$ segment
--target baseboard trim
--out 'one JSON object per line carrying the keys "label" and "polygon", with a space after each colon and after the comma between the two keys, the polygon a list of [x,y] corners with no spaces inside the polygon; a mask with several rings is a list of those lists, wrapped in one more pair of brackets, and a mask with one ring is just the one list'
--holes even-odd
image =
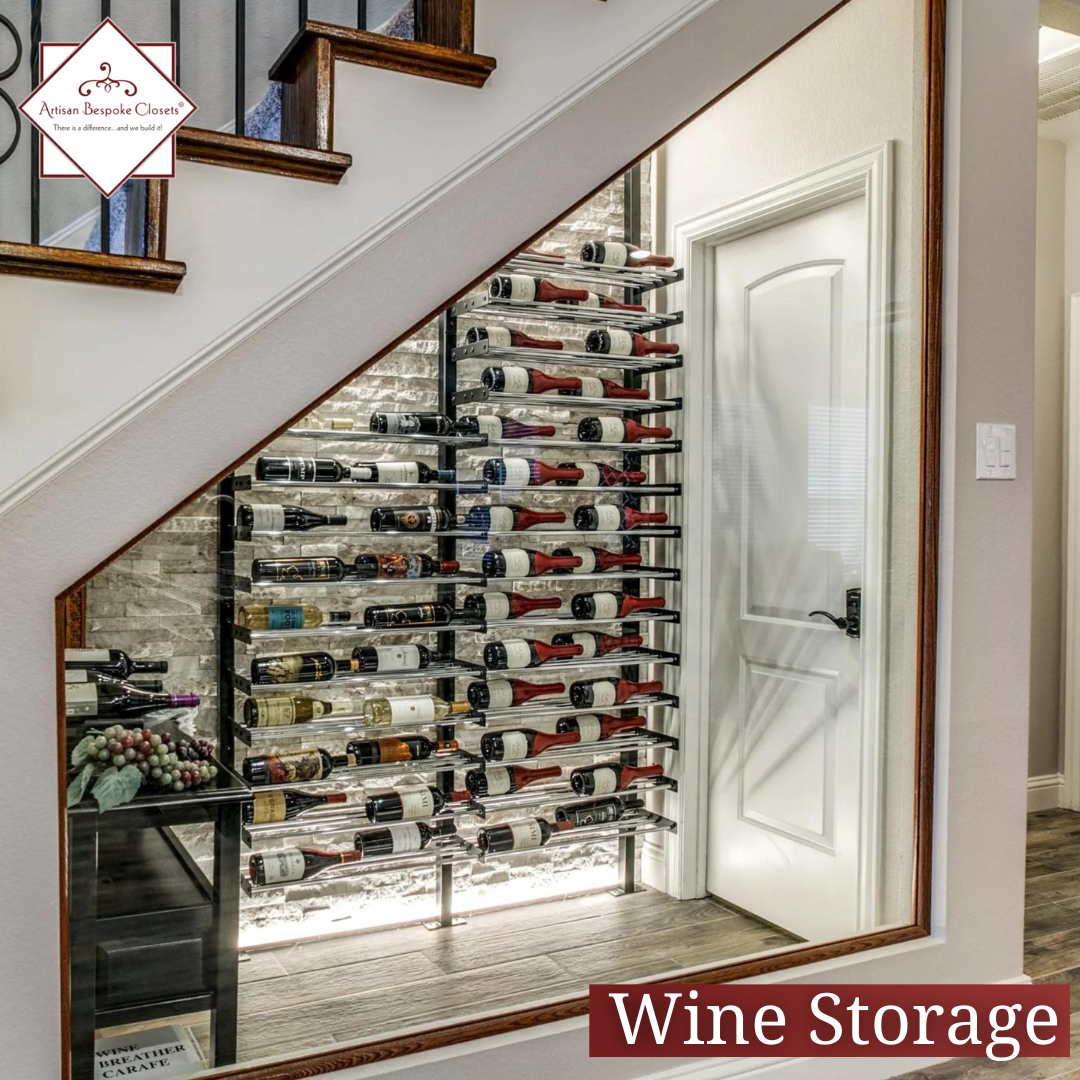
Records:
{"label": "baseboard trim", "polygon": [[1065,785],[1065,778],[1062,773],[1028,777],[1027,812],[1043,811],[1060,808],[1063,804]]}

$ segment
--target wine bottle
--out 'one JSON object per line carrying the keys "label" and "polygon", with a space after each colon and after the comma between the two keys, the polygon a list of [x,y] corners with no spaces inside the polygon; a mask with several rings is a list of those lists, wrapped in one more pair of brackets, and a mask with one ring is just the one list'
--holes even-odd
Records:
{"label": "wine bottle", "polygon": [[625,592],[597,592],[578,594],[571,599],[571,611],[574,617],[580,619],[614,619],[626,617],[638,610],[649,609],[662,609],[665,604],[665,598],[660,596],[640,597]]}
{"label": "wine bottle", "polygon": [[481,384],[489,390],[500,393],[519,394],[541,394],[553,391],[579,391],[581,387],[581,379],[575,376],[557,377],[538,370],[517,365],[508,365],[500,367],[488,367],[481,372]]}
{"label": "wine bottle", "polygon": [[364,623],[366,627],[381,629],[396,627],[447,626],[458,620],[462,613],[456,612],[450,604],[439,602],[376,606],[367,608],[364,613]]}
{"label": "wine bottle", "polygon": [[576,508],[574,514],[574,528],[584,531],[618,531],[635,529],[642,525],[665,525],[669,519],[666,512],[645,513],[630,506],[621,507],[615,504],[600,503],[593,505],[584,505]]}
{"label": "wine bottle", "polygon": [[535,698],[564,694],[567,687],[562,683],[533,683],[516,679],[493,679],[487,682],[477,681],[470,683],[467,689],[467,696],[470,703],[475,709],[502,709],[520,706]]}
{"label": "wine bottle", "polygon": [[603,656],[616,651],[641,647],[644,639],[639,635],[614,636],[595,632],[560,633],[553,637],[551,644],[561,646],[577,645],[581,647],[580,657],[586,659]]}
{"label": "wine bottle", "polygon": [[449,417],[438,413],[402,413],[376,412],[370,417],[370,431],[374,433],[393,435],[413,435],[418,434],[440,436],[448,435],[453,431],[454,423]]}
{"label": "wine bottle", "polygon": [[454,519],[448,510],[439,506],[413,506],[411,507],[377,507],[372,510],[370,516],[370,526],[373,531],[394,531],[427,532],[445,531],[452,528]]}
{"label": "wine bottle", "polygon": [[340,559],[333,557],[322,557],[320,558],[286,558],[256,559],[252,561],[250,573],[253,580],[259,582],[277,583],[342,581],[354,574]]}
{"label": "wine bottle", "polygon": [[237,614],[237,624],[248,629],[269,630],[315,629],[326,623],[333,624],[349,623],[351,616],[349,611],[335,611],[323,612],[317,605],[310,603],[299,604],[245,605],[239,608]]}
{"label": "wine bottle", "polygon": [[534,639],[510,639],[500,642],[489,642],[484,646],[483,655],[485,666],[490,669],[516,669],[540,666],[553,660],[568,659],[583,655],[584,651],[582,645],[577,642],[550,644]]}
{"label": "wine bottle", "polygon": [[310,849],[286,848],[278,851],[255,854],[250,857],[249,870],[252,882],[259,886],[277,885],[309,880],[331,869],[360,861],[360,853],[355,851],[333,852]]}
{"label": "wine bottle", "polygon": [[147,691],[122,683],[86,683],[66,685],[65,708],[67,718],[86,717],[135,717],[157,710],[167,708],[196,707],[200,702],[200,696],[196,694],[160,694]]}
{"label": "wine bottle", "polygon": [[353,418],[336,416],[327,418],[321,417],[313,412],[303,419],[297,426],[302,429],[321,430],[337,430],[350,431],[354,429],[355,422]]}
{"label": "wine bottle", "polygon": [[352,658],[357,664],[356,670],[364,673],[413,671],[444,662],[447,657],[422,645],[394,645],[369,647],[358,646],[353,649]]}
{"label": "wine bottle", "polygon": [[576,396],[591,399],[645,400],[649,398],[648,388],[628,387],[612,379],[585,376],[580,379],[580,389],[565,389],[558,392],[563,395]]}
{"label": "wine bottle", "polygon": [[346,515],[326,515],[309,511],[301,507],[272,504],[240,505],[238,517],[238,522],[241,527],[249,528],[257,532],[276,533],[306,531],[325,526],[345,526],[348,520]]}
{"label": "wine bottle", "polygon": [[580,767],[573,770],[570,777],[571,785],[575,793],[588,796],[597,795],[606,795],[626,789],[638,779],[663,776],[663,767],[658,764],[642,766],[630,766],[617,763],[606,763]]}
{"label": "wine bottle", "polygon": [[581,557],[577,553],[548,555],[531,549],[517,548],[509,548],[502,551],[486,551],[482,557],[482,571],[485,576],[514,579],[539,576],[549,572],[573,570],[580,566]]}
{"label": "wine bottle", "polygon": [[639,695],[661,693],[664,685],[658,680],[635,682],[623,679],[606,678],[580,681],[570,684],[570,700],[575,708],[606,708],[622,704]]}
{"label": "wine bottle", "polygon": [[616,567],[637,567],[643,562],[640,553],[627,553],[619,554],[596,548],[575,546],[555,549],[553,557],[563,559],[576,558],[580,561],[576,566],[568,568],[568,564],[562,562],[555,573],[570,573],[589,574],[597,572],[605,572]]}
{"label": "wine bottle", "polygon": [[495,796],[515,792],[531,784],[547,779],[553,779],[561,776],[562,770],[559,766],[536,769],[530,769],[520,766],[514,765],[509,767],[493,766],[486,769],[472,769],[465,773],[465,784],[468,791],[476,797]]}
{"label": "wine bottle", "polygon": [[289,695],[269,695],[264,697],[252,697],[245,700],[243,708],[244,721],[247,726],[259,727],[284,726],[313,721],[333,712],[333,704],[309,697]]}
{"label": "wine bottle", "polygon": [[363,715],[366,723],[375,726],[393,725],[397,726],[431,724],[453,716],[469,714],[473,709],[468,701],[447,701],[431,695],[414,696],[382,697],[366,699],[363,706]]}
{"label": "wine bottle", "polygon": [[458,432],[463,435],[482,435],[493,441],[547,438],[555,435],[557,430],[556,425],[544,424],[532,424],[494,415],[475,415],[461,418],[457,423]]}
{"label": "wine bottle", "polygon": [[456,474],[454,470],[433,469],[423,462],[413,461],[401,462],[355,463],[349,470],[351,480],[359,483],[402,484],[427,484],[454,483]]}
{"label": "wine bottle", "polygon": [[292,820],[311,810],[324,806],[346,804],[348,796],[344,793],[332,793],[322,794],[287,791],[254,792],[253,802],[243,804],[242,815],[244,822],[251,824],[266,824]]}
{"label": "wine bottle", "polygon": [[262,756],[248,757],[244,760],[242,768],[244,779],[253,786],[264,786],[288,783],[318,781],[331,775],[335,768],[353,767],[357,761],[349,755],[332,755],[324,749],[314,748]]}
{"label": "wine bottle", "polygon": [[472,506],[464,517],[463,528],[499,532],[524,531],[540,524],[561,524],[566,522],[567,516],[564,511],[537,511],[515,504],[480,506]]}
{"label": "wine bottle", "polygon": [[69,670],[87,670],[94,671],[120,679],[124,679],[133,674],[146,674],[167,673],[169,669],[168,661],[155,661],[135,660],[122,650],[91,648],[65,648],[65,668]]}
{"label": "wine bottle", "polygon": [[574,828],[571,822],[557,822],[553,824],[541,818],[529,818],[500,825],[479,828],[477,835],[477,843],[483,852],[492,854],[533,849],[547,844],[553,835]]}
{"label": "wine bottle", "polygon": [[520,274],[495,275],[489,286],[489,294],[492,298],[516,301],[541,302],[545,303],[559,301],[587,301],[590,295],[586,289],[562,287],[549,280]]}
{"label": "wine bottle", "polygon": [[261,657],[250,662],[251,682],[258,685],[322,682],[333,679],[338,672],[359,671],[357,661],[337,661],[330,653],[322,651],[312,651],[299,653]]}
{"label": "wine bottle", "polygon": [[644,357],[654,354],[676,355],[680,350],[680,346],[675,343],[657,342],[647,338],[642,334],[615,328],[600,330],[592,330],[586,337],[586,352],[624,356]]}
{"label": "wine bottle", "polygon": [[414,579],[457,574],[460,567],[457,561],[439,561],[426,554],[390,553],[377,555],[361,555],[356,557],[354,564],[356,576],[362,580],[383,579]]}
{"label": "wine bottle", "polygon": [[471,801],[471,795],[466,791],[441,792],[433,786],[416,785],[369,795],[364,804],[369,821],[377,824],[429,818],[441,812],[448,804]]}
{"label": "wine bottle", "polygon": [[643,809],[645,804],[642,799],[630,798],[623,799],[616,796],[611,796],[597,800],[556,809],[556,822],[571,822],[575,827],[608,824],[618,821],[627,813]]}
{"label": "wine bottle", "polygon": [[423,760],[437,753],[449,753],[458,750],[457,740],[448,740],[434,742],[421,735],[402,735],[397,737],[389,737],[371,740],[355,740],[348,743],[346,749],[347,753],[355,755],[358,765],[368,765]]}
{"label": "wine bottle", "polygon": [[407,822],[383,828],[356,832],[354,839],[355,849],[364,858],[369,858],[412,853],[427,847],[435,832],[424,822]]}
{"label": "wine bottle", "polygon": [[564,346],[561,340],[536,338],[519,331],[500,326],[471,326],[465,336],[466,343],[473,344],[486,340],[493,346],[501,348],[515,347],[554,350],[562,350]]}
{"label": "wine bottle", "polygon": [[643,484],[647,479],[647,474],[638,470],[619,470],[606,464],[588,462],[562,463],[564,468],[576,467],[583,474],[580,481],[557,480],[558,486],[609,487],[633,486]]}
{"label": "wine bottle", "polygon": [[163,693],[164,683],[160,680],[132,679],[120,679],[92,670],[65,668],[65,681],[66,685],[93,683],[105,683],[120,686],[126,686],[153,693]]}
{"label": "wine bottle", "polygon": [[581,467],[572,463],[553,467],[541,461],[531,459],[510,457],[485,460],[482,467],[483,478],[490,484],[520,489],[529,486],[539,486],[555,481],[562,483],[578,483],[584,475]]}
{"label": "wine bottle", "polygon": [[575,733],[546,733],[531,729],[522,729],[513,731],[491,732],[485,733],[481,739],[481,754],[486,761],[517,761],[537,756],[547,750],[561,746],[574,745],[580,742],[580,736]]}
{"label": "wine bottle", "polygon": [[561,598],[553,596],[524,596],[513,592],[507,593],[492,591],[490,592],[466,594],[463,601],[464,610],[473,614],[476,618],[492,621],[500,621],[519,618],[534,611],[559,609],[563,606]]}
{"label": "wine bottle", "polygon": [[586,298],[582,300],[564,300],[563,302],[591,309],[624,310],[622,311],[646,312],[647,308],[643,304],[619,302],[610,296],[588,292]]}
{"label": "wine bottle", "polygon": [[275,483],[292,482],[319,484],[340,482],[350,479],[350,469],[333,459],[321,458],[262,456],[256,460],[256,480]]}
{"label": "wine bottle", "polygon": [[616,417],[586,417],[579,422],[577,436],[580,441],[626,444],[652,438],[659,439],[669,439],[672,435],[672,429],[667,427],[649,427],[638,423],[631,419],[624,420]]}
{"label": "wine bottle", "polygon": [[609,739],[623,731],[639,730],[647,726],[646,716],[638,715],[624,717],[605,714],[587,714],[578,716],[562,717],[556,723],[556,732],[575,732],[579,734],[581,743],[591,743]]}
{"label": "wine bottle", "polygon": [[591,240],[586,242],[582,249],[581,256],[582,261],[610,266],[625,266],[671,268],[674,264],[674,257],[656,255],[627,242],[615,241],[595,241]]}

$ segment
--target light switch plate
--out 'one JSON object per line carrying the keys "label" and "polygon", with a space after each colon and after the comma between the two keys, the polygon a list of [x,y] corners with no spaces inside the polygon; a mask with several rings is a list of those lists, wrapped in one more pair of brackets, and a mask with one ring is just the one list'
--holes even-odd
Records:
{"label": "light switch plate", "polygon": [[1016,425],[1010,424],[977,423],[976,479],[1005,480],[1014,480],[1016,476]]}

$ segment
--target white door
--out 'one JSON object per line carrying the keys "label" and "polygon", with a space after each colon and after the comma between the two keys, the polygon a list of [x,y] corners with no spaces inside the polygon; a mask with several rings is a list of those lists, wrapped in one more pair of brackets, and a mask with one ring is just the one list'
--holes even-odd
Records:
{"label": "white door", "polygon": [[[854,638],[811,611],[822,609],[842,618],[848,588],[874,589],[866,577],[866,551],[878,538],[867,511],[869,437],[879,438],[867,393],[880,382],[868,376],[868,199],[861,195],[710,248],[715,463],[712,520],[714,597],[706,881],[709,892],[811,941],[859,933],[871,919],[876,869],[865,864],[872,857],[876,772],[868,762],[869,735],[877,721],[862,671],[865,639]],[[863,604],[879,602],[864,591]]]}

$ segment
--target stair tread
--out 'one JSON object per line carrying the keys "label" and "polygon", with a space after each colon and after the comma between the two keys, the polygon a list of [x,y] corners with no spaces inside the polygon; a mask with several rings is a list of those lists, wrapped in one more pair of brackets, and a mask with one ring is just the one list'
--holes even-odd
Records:
{"label": "stair tread", "polygon": [[0,274],[12,274],[70,280],[82,282],[175,292],[186,273],[186,264],[177,261],[93,252],[76,249],[0,241]]}
{"label": "stair tread", "polygon": [[353,161],[350,154],[252,138],[235,134],[182,126],[177,133],[177,154],[180,159],[333,183],[338,183]]}

